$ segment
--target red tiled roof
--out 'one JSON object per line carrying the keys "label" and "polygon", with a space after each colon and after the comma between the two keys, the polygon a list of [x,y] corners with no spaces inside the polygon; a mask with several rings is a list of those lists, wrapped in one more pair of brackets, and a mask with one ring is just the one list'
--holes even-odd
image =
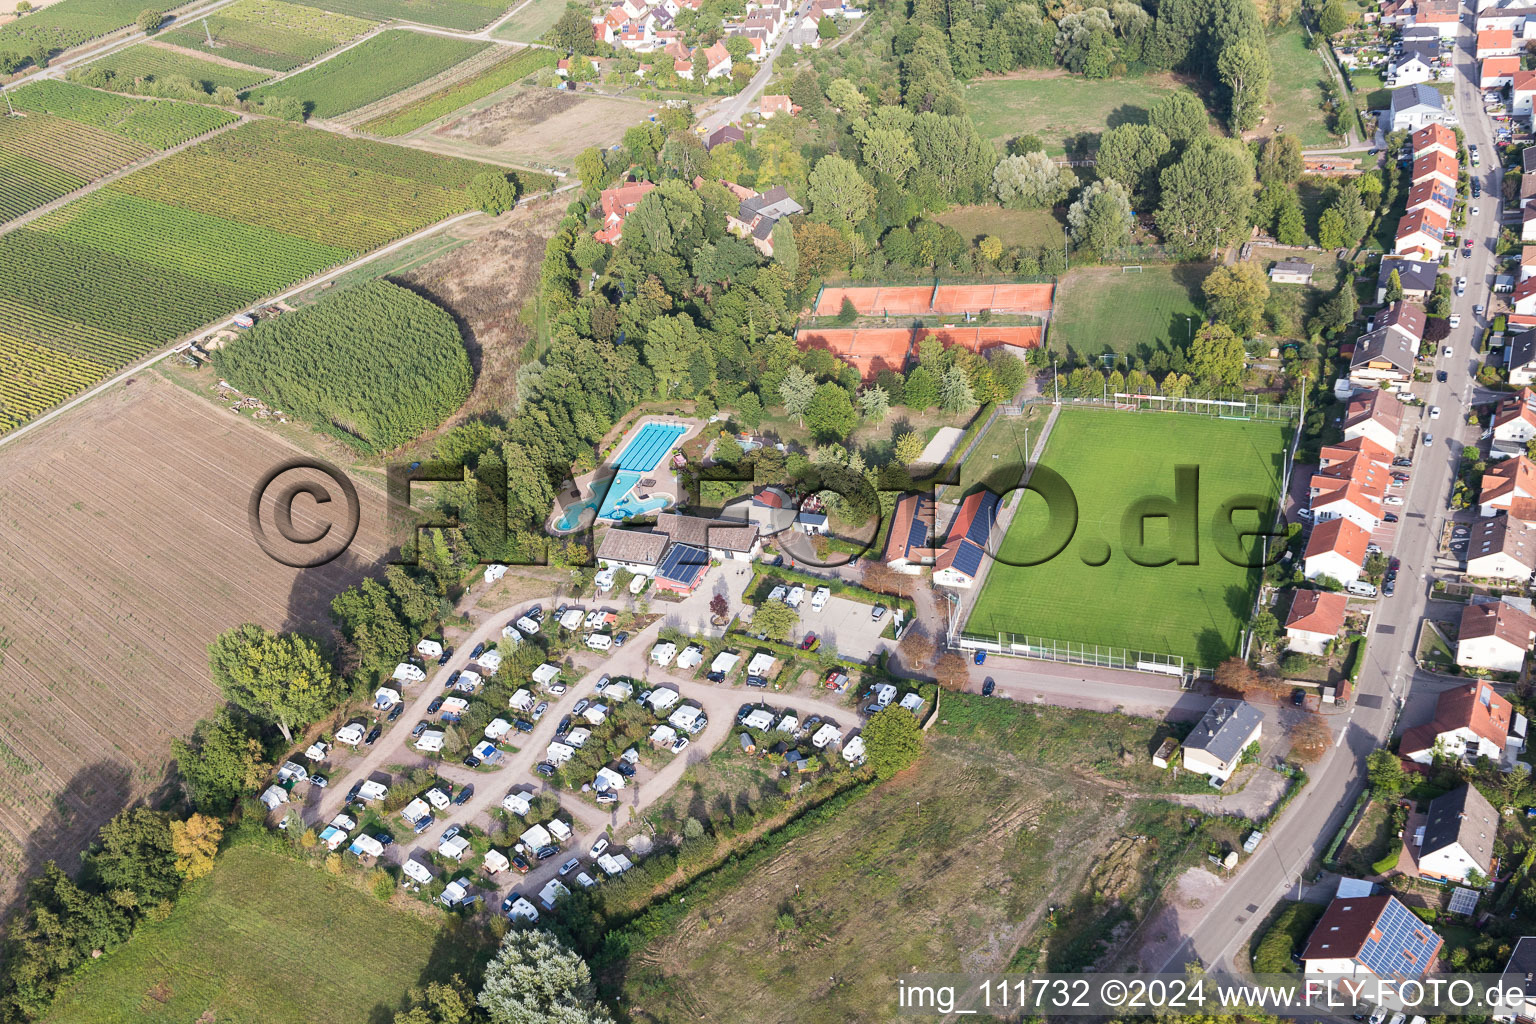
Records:
{"label": "red tiled roof", "polygon": [[1512,73],[1512,90],[1516,92],[1536,90],[1536,71],[1520,70]]}
{"label": "red tiled roof", "polygon": [[1285,628],[1330,635],[1336,635],[1343,627],[1348,600],[1344,594],[1313,590],[1302,590],[1295,593],[1285,624]]}
{"label": "red tiled roof", "polygon": [[1341,518],[1327,520],[1315,526],[1309,539],[1304,557],[1309,558],[1329,552],[1337,552],[1356,565],[1363,565],[1370,535],[1366,530],[1349,520]]}
{"label": "red tiled roof", "polygon": [[1416,154],[1430,147],[1438,145],[1444,147],[1453,153],[1457,151],[1457,143],[1455,135],[1451,129],[1444,125],[1436,123],[1427,126],[1413,133],[1411,137],[1412,152]]}
{"label": "red tiled roof", "polygon": [[[1505,498],[1524,497],[1536,497],[1536,464],[1523,454],[1513,458],[1502,460],[1487,468],[1482,479],[1479,501],[1483,504],[1490,504]],[[1536,423],[1536,416],[1522,405],[1521,414],[1529,421]]]}
{"label": "red tiled roof", "polygon": [[[1470,605],[1465,609],[1461,618],[1459,637],[1461,641],[1480,638],[1496,637],[1522,649],[1529,649],[1533,638],[1536,634],[1536,619],[1522,611],[1502,601],[1495,601],[1481,604]],[[1506,711],[1505,730],[1507,734],[1508,719]],[[1489,721],[1495,721],[1489,711]]]}
{"label": "red tiled roof", "polygon": [[1417,183],[1432,175],[1438,175],[1452,183],[1456,182],[1459,171],[1459,165],[1456,159],[1440,149],[1435,149],[1416,156],[1413,163],[1410,182]]}

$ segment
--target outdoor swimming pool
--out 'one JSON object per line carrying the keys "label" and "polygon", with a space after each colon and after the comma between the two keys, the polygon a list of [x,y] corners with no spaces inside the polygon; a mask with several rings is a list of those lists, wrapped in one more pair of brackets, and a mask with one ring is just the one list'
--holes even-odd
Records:
{"label": "outdoor swimming pool", "polygon": [[597,515],[599,519],[616,521],[653,514],[670,504],[670,498],[656,495],[642,500],[633,496],[634,489],[646,475],[654,472],[667,456],[673,445],[689,429],[684,425],[653,422],[646,422],[627,443],[613,464],[617,471],[605,494]]}

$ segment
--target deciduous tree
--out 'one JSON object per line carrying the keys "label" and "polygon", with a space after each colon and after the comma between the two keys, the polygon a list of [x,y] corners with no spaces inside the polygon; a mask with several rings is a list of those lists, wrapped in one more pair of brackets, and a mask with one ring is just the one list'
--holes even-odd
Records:
{"label": "deciduous tree", "polygon": [[186,821],[173,821],[170,826],[171,844],[175,854],[175,866],[177,871],[188,880],[204,877],[212,871],[222,835],[222,824],[215,818],[194,812]]}
{"label": "deciduous tree", "polygon": [[587,963],[547,931],[539,930],[510,931],[504,938],[495,957],[487,967],[478,1002],[494,1024],[612,1024],[612,1018],[596,998],[596,992]]}
{"label": "deciduous tree", "polygon": [[869,717],[862,731],[867,761],[880,779],[889,779],[915,762],[922,752],[923,734],[915,716],[904,708],[896,707],[887,709]]}
{"label": "deciduous tree", "polygon": [[1007,157],[1000,161],[992,172],[994,193],[1004,206],[1025,209],[1053,206],[1064,200],[1077,180],[1070,168],[1058,165],[1044,153],[1037,152],[1019,156]]}
{"label": "deciduous tree", "polygon": [[258,625],[247,624],[225,631],[209,646],[212,677],[230,702],[253,716],[275,723],[287,742],[292,742],[292,727],[306,725],[330,710],[338,695],[339,684],[334,672],[314,641],[295,633],[273,633]]}
{"label": "deciduous tree", "polygon": [[1231,327],[1234,332],[1243,337],[1251,335],[1261,322],[1270,292],[1268,278],[1261,266],[1255,261],[1243,261],[1230,266],[1221,266],[1212,270],[1203,284],[1207,310],[1217,321]]}

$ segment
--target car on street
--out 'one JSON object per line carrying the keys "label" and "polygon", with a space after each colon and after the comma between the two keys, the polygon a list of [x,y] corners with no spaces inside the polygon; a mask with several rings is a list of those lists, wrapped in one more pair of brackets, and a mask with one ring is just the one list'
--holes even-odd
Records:
{"label": "car on street", "polygon": [[592,859],[596,859],[607,850],[610,844],[607,838],[600,837],[594,843],[589,852]]}
{"label": "car on street", "polygon": [[1425,434],[1422,439],[1422,443],[1426,448],[1434,443],[1434,436],[1431,434]]}
{"label": "car on street", "polygon": [[1461,321],[1461,318],[1459,314],[1452,314],[1448,319],[1448,323],[1451,328],[1458,328]]}
{"label": "car on street", "polygon": [[1440,415],[1440,408],[1437,406],[1431,406],[1429,410],[1429,419],[1438,419]]}
{"label": "car on street", "polygon": [[1457,279],[1455,293],[1459,296],[1465,293],[1467,285],[1467,280],[1465,276],[1462,276]]}
{"label": "car on street", "polygon": [[1472,216],[1476,216],[1480,213],[1480,209],[1477,205],[1472,206],[1470,211]]}
{"label": "car on street", "polygon": [[455,805],[463,805],[471,798],[474,792],[474,784],[466,784],[452,800]]}
{"label": "car on street", "polygon": [[575,870],[580,866],[580,862],[579,858],[571,858],[560,866],[558,873],[562,878]]}
{"label": "car on street", "polygon": [[575,704],[572,709],[572,713],[576,715],[582,714],[590,705],[590,700],[586,698],[580,698]]}
{"label": "car on street", "polygon": [[533,710],[529,717],[535,722],[539,721],[549,708],[548,702],[540,702]]}
{"label": "car on street", "polygon": [[1443,356],[1446,358],[1451,358],[1453,355],[1453,348],[1450,346],[1445,346],[1443,350]]}
{"label": "car on street", "polygon": [[989,678],[984,683],[981,692],[983,696],[991,696],[995,689],[995,681]]}
{"label": "car on street", "polygon": [[535,767],[535,771],[540,775],[546,777],[550,777],[556,772],[556,767],[552,762],[546,761],[540,763]]}
{"label": "car on street", "polygon": [[973,661],[977,665],[981,665],[985,663],[986,653],[984,650],[976,650]]}
{"label": "car on street", "polygon": [[1484,315],[1485,309],[1484,304],[1476,304],[1474,307],[1474,314],[1478,316]]}
{"label": "car on street", "polygon": [[376,725],[371,730],[365,738],[365,744],[368,745],[375,743],[382,734],[382,726]]}
{"label": "car on street", "polygon": [[1464,259],[1469,259],[1471,255],[1470,241],[1469,240],[1468,247],[1462,250],[1462,255]]}
{"label": "car on street", "polygon": [[1389,560],[1389,571],[1396,573],[1400,569],[1401,563],[1399,558],[1394,557]]}
{"label": "car on street", "polygon": [[1448,378],[1447,372],[1443,370],[1437,372],[1437,382],[1446,382]]}

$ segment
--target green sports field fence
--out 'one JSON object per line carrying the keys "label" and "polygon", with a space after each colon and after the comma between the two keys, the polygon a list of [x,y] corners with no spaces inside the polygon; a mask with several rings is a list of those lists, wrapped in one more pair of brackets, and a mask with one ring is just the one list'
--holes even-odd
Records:
{"label": "green sports field fence", "polygon": [[[1223,418],[1285,422],[1299,419],[1301,410],[1298,406],[1263,402],[1251,396],[1240,396],[1229,399],[1161,396],[1148,394],[1113,393],[1098,397],[1063,397],[1059,404],[1066,408],[1102,408],[1123,411],[1169,412]],[[1048,390],[1042,395],[1002,409],[1007,415],[1020,415],[1026,406],[1057,404]]]}
{"label": "green sports field fence", "polygon": [[1068,664],[1136,671],[1181,678],[1185,675],[1185,662],[1181,656],[1111,646],[1083,643],[1001,631],[995,635],[964,632],[955,636],[951,646],[963,650],[1057,662]]}

